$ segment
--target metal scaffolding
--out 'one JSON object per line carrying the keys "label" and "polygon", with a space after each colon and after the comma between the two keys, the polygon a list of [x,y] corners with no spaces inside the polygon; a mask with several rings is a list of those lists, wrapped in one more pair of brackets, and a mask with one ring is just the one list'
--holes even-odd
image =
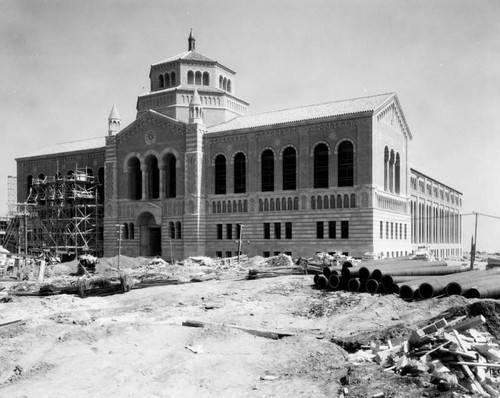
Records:
{"label": "metal scaffolding", "polygon": [[34,179],[26,202],[18,205],[17,219],[19,219],[18,238],[19,246],[22,251],[33,254],[42,252],[47,252],[59,256],[63,254],[70,256],[84,254],[90,254],[100,257],[103,251],[103,205],[102,190],[97,178],[83,170],[77,169],[74,173],[64,177],[58,173],[57,177],[46,177],[42,179]]}

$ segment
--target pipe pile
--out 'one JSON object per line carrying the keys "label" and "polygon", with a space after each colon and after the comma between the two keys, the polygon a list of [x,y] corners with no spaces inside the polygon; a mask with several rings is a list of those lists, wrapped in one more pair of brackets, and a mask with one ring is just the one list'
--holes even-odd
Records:
{"label": "pipe pile", "polygon": [[443,295],[462,295],[468,298],[500,298],[500,266],[490,270],[471,270],[467,267],[455,265],[450,265],[445,261],[414,260],[407,258],[368,261],[360,266],[355,266],[346,260],[341,266],[331,266],[323,268],[323,275],[319,284],[315,277],[315,284],[318,288],[336,290],[342,289],[355,292],[382,293],[395,293],[405,300],[426,299]]}

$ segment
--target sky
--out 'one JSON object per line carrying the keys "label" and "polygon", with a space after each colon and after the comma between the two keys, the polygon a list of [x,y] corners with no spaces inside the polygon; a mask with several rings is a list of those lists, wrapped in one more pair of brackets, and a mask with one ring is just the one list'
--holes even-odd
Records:
{"label": "sky", "polygon": [[192,27],[196,41],[196,50],[236,71],[236,95],[249,102],[251,114],[396,91],[413,137],[410,147],[410,161],[412,167],[463,193],[463,244],[468,251],[474,228],[474,212],[478,212],[477,250],[500,253],[500,43],[500,2],[496,0],[238,0],[134,0],[59,0],[0,0],[0,182],[0,216],[7,211],[7,175],[16,175],[16,159],[53,144],[107,135],[107,119],[113,104],[117,105],[124,127],[135,119],[137,96],[149,91],[149,65],[187,50],[187,38]]}

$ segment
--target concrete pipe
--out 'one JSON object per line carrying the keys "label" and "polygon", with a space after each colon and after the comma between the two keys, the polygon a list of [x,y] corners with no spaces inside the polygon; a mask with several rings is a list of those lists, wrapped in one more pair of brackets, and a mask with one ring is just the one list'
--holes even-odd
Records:
{"label": "concrete pipe", "polygon": [[392,261],[388,263],[371,264],[360,267],[359,274],[361,278],[372,278],[380,281],[381,275],[387,273],[391,273],[395,270],[399,271],[409,269],[421,269],[429,267],[434,267],[447,266],[447,263],[444,261],[437,261],[433,262],[421,260],[402,260],[398,261]]}
{"label": "concrete pipe", "polygon": [[313,278],[313,282],[315,286],[317,286],[317,282],[319,277],[319,274],[315,274]]}
{"label": "concrete pipe", "polygon": [[319,275],[317,279],[316,286],[320,289],[326,289],[328,286],[328,279],[323,275]]}
{"label": "concrete pipe", "polygon": [[358,277],[359,277],[359,267],[353,267],[351,268],[343,268],[341,272],[342,277],[349,279],[351,278]]}
{"label": "concrete pipe", "polygon": [[493,298],[495,299],[500,298],[500,278],[493,278],[488,281],[484,280],[479,282],[477,287],[472,288],[468,289],[463,293],[466,298]]}
{"label": "concrete pipe", "polygon": [[416,279],[412,281],[405,283],[399,285],[399,294],[402,299],[409,300],[416,298],[420,298],[420,296],[418,296],[418,291],[420,284],[428,281],[429,279],[426,277],[421,277],[423,278]]}
{"label": "concrete pipe", "polygon": [[358,278],[350,278],[348,282],[348,290],[354,292],[361,292],[365,291],[365,281]]}
{"label": "concrete pipe", "polygon": [[[493,278],[500,278],[500,269],[487,270],[489,271],[477,270],[472,271],[467,275],[467,278],[457,278],[446,286],[445,291],[446,295],[462,295],[466,290],[470,289],[475,288],[480,285],[481,281],[487,281]],[[460,274],[461,277],[464,274]]]}
{"label": "concrete pipe", "polygon": [[323,269],[323,273],[327,278],[332,274],[334,273],[338,275],[341,270],[341,267],[335,266],[325,266]]}
{"label": "concrete pipe", "polygon": [[[420,276],[393,276],[389,274],[383,274],[381,280],[381,284],[385,289],[390,290],[392,291],[392,287],[394,284],[398,285],[406,282],[410,282],[415,280],[418,279],[422,279],[422,277]],[[398,290],[399,292],[399,288],[398,286]]]}
{"label": "concrete pipe", "polygon": [[348,260],[345,260],[342,264],[342,268],[349,268],[354,266],[353,262]]}
{"label": "concrete pipe", "polygon": [[333,274],[328,278],[328,284],[331,289],[339,289],[341,285],[342,281],[342,279],[339,275]]}
{"label": "concrete pipe", "polygon": [[368,279],[366,282],[365,287],[367,292],[370,293],[377,293],[381,287],[381,286],[378,281],[377,281],[373,279]]}

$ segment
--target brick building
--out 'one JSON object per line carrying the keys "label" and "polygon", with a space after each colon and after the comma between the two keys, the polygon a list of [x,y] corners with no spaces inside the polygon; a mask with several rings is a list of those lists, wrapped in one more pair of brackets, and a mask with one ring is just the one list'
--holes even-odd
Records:
{"label": "brick building", "polygon": [[[78,166],[89,170],[105,188],[98,196],[104,207],[102,243],[104,256],[117,254],[117,226],[122,226],[122,253],[130,256],[143,255],[182,258],[193,255],[228,256],[236,254],[237,240],[242,232],[243,253],[266,256],[281,252],[291,253],[294,257],[309,256],[320,251],[341,251],[357,257],[366,252],[382,252],[391,257],[408,254],[427,242],[437,255],[461,255],[460,218],[462,194],[410,168],[410,143],[412,136],[396,93],[390,93],[254,115],[248,113],[249,104],[237,96],[235,72],[195,51],[195,39],[190,35],[186,52],[152,65],[150,72],[151,88],[149,93],[138,96],[136,120],[122,129],[119,113],[114,106],[109,118],[108,134],[105,138],[59,145],[28,157],[18,159],[18,201],[26,201],[34,177],[41,178],[59,173],[66,175]],[[418,188],[422,180],[424,191]]]}

